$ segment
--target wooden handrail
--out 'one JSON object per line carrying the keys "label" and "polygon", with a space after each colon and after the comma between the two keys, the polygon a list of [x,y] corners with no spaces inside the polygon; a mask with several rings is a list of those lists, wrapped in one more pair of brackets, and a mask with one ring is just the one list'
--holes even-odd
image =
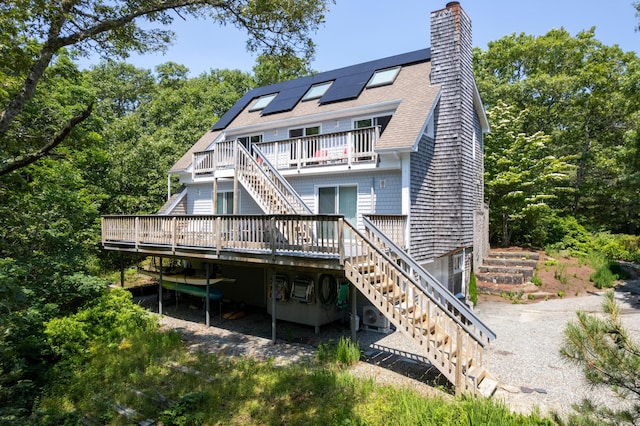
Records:
{"label": "wooden handrail", "polygon": [[[102,216],[102,246],[124,245],[138,248],[147,246],[165,248],[170,251],[182,247],[198,248],[217,251],[225,250],[232,251],[237,250],[246,251],[283,253],[290,252],[294,255],[339,255],[340,251],[338,227],[342,216],[335,215],[173,215],[145,215],[141,216]],[[309,234],[314,233],[313,238]]]}
{"label": "wooden handrail", "polygon": [[411,271],[418,277],[420,286],[436,300],[440,301],[441,306],[451,314],[453,319],[464,327],[479,341],[488,341],[496,338],[495,333],[491,330],[472,312],[468,306],[463,303],[454,295],[431,274],[423,268],[408,255],[402,248],[398,246],[380,230],[365,216],[363,220],[366,230],[372,234],[371,238],[375,247],[385,252],[389,251],[394,254],[392,261],[395,265],[399,265],[403,270]]}
{"label": "wooden handrail", "polygon": [[476,392],[473,381],[464,375],[474,367],[482,367],[485,339],[477,339],[475,335],[464,323],[460,323],[441,301],[431,295],[408,273],[364,235],[345,220],[344,225],[348,241],[344,244],[351,249],[345,256],[345,275],[376,308],[382,312],[397,329],[409,337],[422,347],[430,360],[460,391],[469,390]]}

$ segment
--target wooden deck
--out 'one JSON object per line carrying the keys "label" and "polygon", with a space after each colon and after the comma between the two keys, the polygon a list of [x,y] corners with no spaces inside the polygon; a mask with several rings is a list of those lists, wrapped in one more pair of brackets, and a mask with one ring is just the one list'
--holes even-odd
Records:
{"label": "wooden deck", "polygon": [[464,305],[426,273],[416,274],[420,269],[399,247],[370,224],[371,232],[376,231],[377,235],[366,236],[338,215],[273,215],[235,216],[107,216],[102,218],[102,243],[105,249],[170,256],[268,264],[275,266],[294,266],[299,269],[308,268],[338,271],[401,332],[416,343],[427,357],[456,387],[459,392],[479,392],[481,383],[497,383],[483,366],[484,346],[496,336]]}
{"label": "wooden deck", "polygon": [[216,215],[198,216],[191,215],[177,216],[148,215],[144,216],[103,216],[102,221],[102,244],[104,249],[155,255],[293,266],[320,269],[343,270],[345,245],[341,230],[342,216],[320,215],[248,215],[240,216]]}

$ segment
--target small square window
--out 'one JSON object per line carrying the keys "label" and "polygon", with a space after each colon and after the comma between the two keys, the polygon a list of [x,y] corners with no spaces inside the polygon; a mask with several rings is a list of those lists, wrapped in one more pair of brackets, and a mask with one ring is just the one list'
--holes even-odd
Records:
{"label": "small square window", "polygon": [[376,87],[384,85],[392,84],[399,73],[400,67],[391,68],[382,70],[376,71],[368,82],[367,87],[368,88]]}
{"label": "small square window", "polygon": [[463,254],[456,254],[452,256],[453,264],[453,272],[456,273],[460,273],[463,271],[464,267],[464,259]]}
{"label": "small square window", "polygon": [[302,100],[305,101],[319,98],[323,96],[329,88],[333,82],[319,83],[321,84],[312,85],[303,97]]}
{"label": "small square window", "polygon": [[268,106],[271,101],[277,96],[277,93],[273,93],[275,94],[266,95],[259,98],[257,100],[249,110],[250,111],[254,111],[261,110]]}

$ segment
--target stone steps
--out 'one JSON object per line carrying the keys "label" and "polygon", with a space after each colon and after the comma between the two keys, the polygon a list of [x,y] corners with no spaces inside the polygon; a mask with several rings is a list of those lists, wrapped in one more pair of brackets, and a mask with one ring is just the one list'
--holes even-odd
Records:
{"label": "stone steps", "polygon": [[534,274],[539,258],[538,252],[522,251],[509,251],[491,250],[479,268],[476,275],[478,291],[488,293],[496,293],[504,290],[499,287],[508,286],[517,289],[522,286],[529,284]]}

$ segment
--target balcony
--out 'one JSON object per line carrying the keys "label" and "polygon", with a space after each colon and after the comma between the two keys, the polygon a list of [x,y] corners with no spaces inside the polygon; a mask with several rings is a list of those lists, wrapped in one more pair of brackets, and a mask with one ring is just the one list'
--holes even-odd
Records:
{"label": "balcony", "polygon": [[[376,163],[377,157],[375,150],[379,135],[379,126],[346,131],[314,135],[271,142],[263,142],[256,145],[271,164],[279,170],[300,170],[311,167],[319,167],[329,165],[346,165],[350,167],[356,164]],[[193,154],[192,162],[193,166],[192,173],[193,178],[209,176],[214,176],[217,170],[229,170],[235,168],[235,158],[234,141],[217,142],[213,150],[198,152]]]}

